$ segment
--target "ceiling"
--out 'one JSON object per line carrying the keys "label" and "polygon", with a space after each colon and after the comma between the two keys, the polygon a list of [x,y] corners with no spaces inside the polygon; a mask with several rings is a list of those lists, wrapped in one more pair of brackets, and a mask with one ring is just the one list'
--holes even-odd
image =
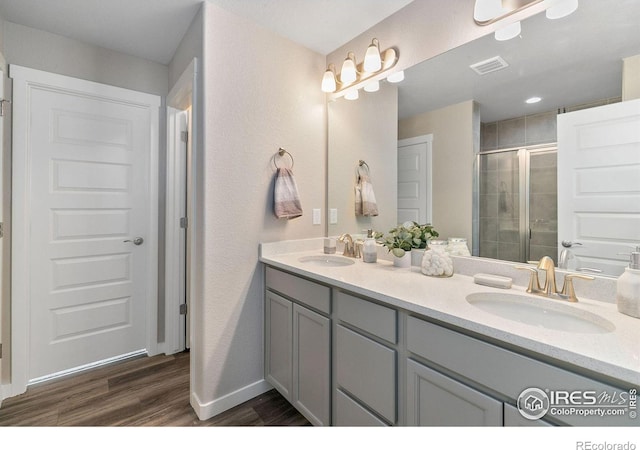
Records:
{"label": "ceiling", "polygon": [[[491,122],[570,107],[621,95],[622,79],[622,58],[640,54],[640,0],[581,0],[577,11],[563,19],[548,20],[543,12],[523,21],[521,35],[511,40],[499,42],[491,34],[431,59],[405,71],[405,80],[399,84],[399,117],[404,118],[472,99],[479,103],[482,122]],[[510,65],[506,68],[480,77],[468,66],[499,55]],[[542,102],[529,106],[523,102],[531,96],[542,96]]]}
{"label": "ceiling", "polygon": [[[168,64],[199,8],[203,0],[0,0],[0,13],[5,20],[164,64]],[[206,0],[232,12],[245,17],[289,39],[325,56],[414,0]]]}

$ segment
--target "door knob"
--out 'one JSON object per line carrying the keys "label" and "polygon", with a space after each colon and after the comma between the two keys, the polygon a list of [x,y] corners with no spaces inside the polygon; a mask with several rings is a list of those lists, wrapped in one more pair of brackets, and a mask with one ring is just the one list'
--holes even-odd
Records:
{"label": "door knob", "polygon": [[574,245],[581,245],[583,244],[579,242],[575,242],[564,240],[561,243],[563,247],[567,248],[571,248]]}
{"label": "door knob", "polygon": [[133,244],[138,246],[142,244],[144,241],[145,240],[141,237],[137,237],[132,240],[126,240],[122,242],[133,242]]}

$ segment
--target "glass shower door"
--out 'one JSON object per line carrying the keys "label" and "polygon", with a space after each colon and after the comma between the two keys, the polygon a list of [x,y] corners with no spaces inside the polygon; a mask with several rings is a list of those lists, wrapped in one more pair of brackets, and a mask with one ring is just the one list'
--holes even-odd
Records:
{"label": "glass shower door", "polygon": [[543,256],[551,256],[557,263],[557,176],[555,147],[515,149],[493,151],[479,154],[479,216],[479,256],[484,257],[517,262],[536,261]]}

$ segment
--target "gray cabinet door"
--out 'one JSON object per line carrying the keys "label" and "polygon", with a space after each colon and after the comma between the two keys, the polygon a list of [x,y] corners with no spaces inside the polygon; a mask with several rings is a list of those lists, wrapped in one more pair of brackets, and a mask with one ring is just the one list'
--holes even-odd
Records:
{"label": "gray cabinet door", "polygon": [[518,412],[517,408],[508,404],[504,404],[504,426],[508,426],[510,427],[514,426],[519,427],[530,427],[553,426],[552,424],[541,419],[535,420],[530,420],[525,418]]}
{"label": "gray cabinet door", "polygon": [[298,304],[294,304],[293,309],[293,385],[292,400],[294,405],[313,425],[330,425],[330,351],[331,335],[330,320]]}
{"label": "gray cabinet door", "polygon": [[498,401],[423,365],[408,359],[407,370],[407,425],[412,426],[503,426],[503,403]]}
{"label": "gray cabinet door", "polygon": [[341,388],[391,424],[396,424],[396,351],[346,328],[341,325],[336,326],[335,360],[336,388]]}
{"label": "gray cabinet door", "polygon": [[291,401],[292,375],[292,322],[293,306],[292,302],[270,291],[266,291],[265,314],[265,377],[287,400]]}

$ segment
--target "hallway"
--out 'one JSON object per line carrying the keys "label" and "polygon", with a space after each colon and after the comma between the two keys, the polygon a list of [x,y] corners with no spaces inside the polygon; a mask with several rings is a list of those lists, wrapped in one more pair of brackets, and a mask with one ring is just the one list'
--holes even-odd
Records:
{"label": "hallway", "polygon": [[30,387],[25,394],[4,400],[0,412],[0,426],[221,426],[288,426],[309,425],[308,421],[301,415],[276,391],[272,390],[206,421],[200,421],[189,404],[189,351],[174,355],[136,358]]}

